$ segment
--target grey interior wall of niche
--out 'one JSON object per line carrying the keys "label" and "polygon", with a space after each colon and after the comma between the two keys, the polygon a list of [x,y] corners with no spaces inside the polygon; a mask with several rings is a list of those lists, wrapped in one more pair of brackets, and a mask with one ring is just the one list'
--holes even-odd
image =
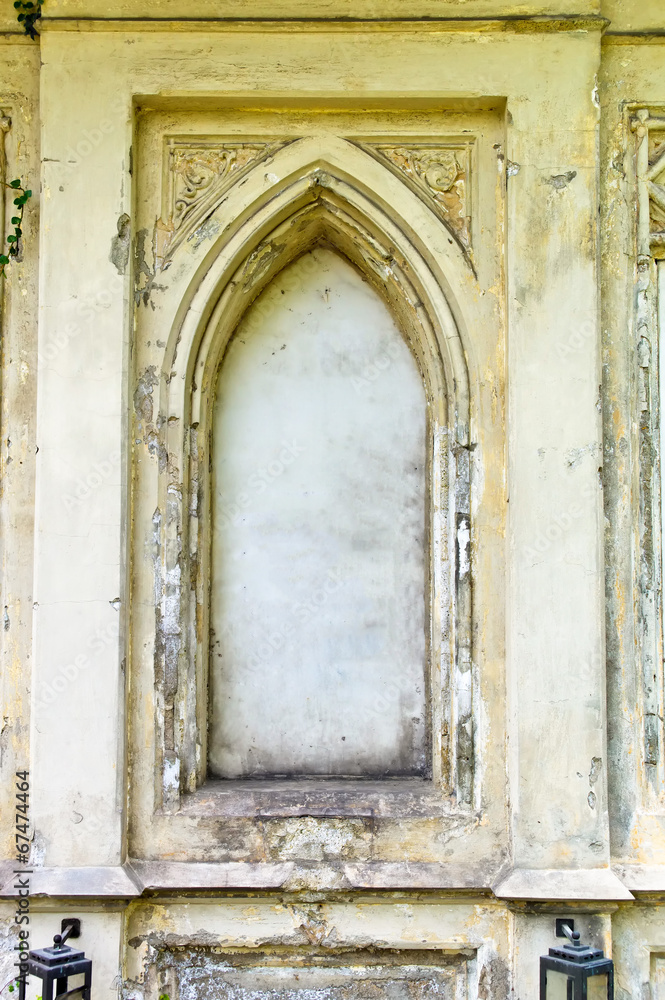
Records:
{"label": "grey interior wall of niche", "polygon": [[426,533],[427,408],[423,382],[415,360],[386,304],[348,261],[324,246],[304,255],[277,275],[244,316],[226,351],[218,379],[212,426],[213,503],[212,520],[209,766],[213,776],[231,778],[326,775],[364,777],[423,775],[428,772],[428,711],[426,684]]}

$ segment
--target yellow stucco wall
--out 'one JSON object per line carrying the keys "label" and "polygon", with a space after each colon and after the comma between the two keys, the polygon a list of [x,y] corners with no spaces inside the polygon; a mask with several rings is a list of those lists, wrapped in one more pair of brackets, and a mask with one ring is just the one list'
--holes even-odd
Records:
{"label": "yellow stucco wall", "polygon": [[[647,591],[657,632],[658,566],[644,585],[642,560],[658,561],[659,541],[644,537],[644,412],[658,424],[657,374],[635,332],[658,354],[653,314],[638,328],[635,305],[641,276],[653,301],[652,271],[637,269],[636,109],[665,109],[661,4],[622,2],[498,3],[487,0],[259,1],[238,5],[176,0],[46,0],[39,42],[19,33],[11,3],[0,7],[0,109],[13,121],[7,136],[8,177],[24,177],[31,188],[21,259],[10,264],[3,294],[1,497],[3,599],[0,824],[4,883],[11,884],[14,850],[14,771],[29,767],[32,784],[32,946],[44,945],[67,913],[83,917],[82,945],[95,961],[95,998],[157,996],[179,988],[167,963],[188,949],[212,963],[215,952],[296,955],[419,951],[457,961],[459,996],[487,999],[536,995],[538,956],[554,943],[554,915],[573,914],[582,932],[617,960],[618,997],[659,996],[665,921],[665,847],[662,762],[644,736],[662,690],[658,637],[644,628]],[[160,739],[170,704],[159,680],[154,518],[168,510],[159,475],[159,446],[169,462],[169,376],[187,357],[167,354],[180,321],[193,330],[215,295],[206,291],[236,252],[231,236],[268,206],[317,157],[331,168],[334,197],[352,180],[363,197],[370,191],[402,235],[410,228],[450,305],[469,379],[473,599],[470,607],[473,775],[468,802],[442,782],[435,800],[393,800],[361,815],[317,789],[317,805],[229,798],[205,786],[195,793],[173,768],[177,747]],[[293,143],[210,211],[210,228],[183,244],[166,269],[160,253],[168,226],[166,138],[184,136],[273,138]],[[359,135],[366,142],[472,138],[478,153],[468,176],[473,257],[435,226],[419,197],[344,145]],[[6,978],[11,976],[15,905],[9,888],[1,905]],[[150,396],[150,427],[132,417],[137,392]],[[658,523],[658,493],[650,495],[650,524]]]}

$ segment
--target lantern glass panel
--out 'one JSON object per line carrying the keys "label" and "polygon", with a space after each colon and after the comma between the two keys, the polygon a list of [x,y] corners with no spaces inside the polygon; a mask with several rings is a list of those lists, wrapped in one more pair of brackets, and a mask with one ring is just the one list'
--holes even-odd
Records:
{"label": "lantern glass panel", "polygon": [[[557,972],[551,970],[547,970],[547,987],[546,1000],[575,1000],[574,995],[574,980],[566,974]],[[602,1000],[607,1000],[605,996]]]}
{"label": "lantern glass panel", "polygon": [[607,1000],[608,996],[608,976],[605,974],[590,977],[587,982],[587,1000]]}

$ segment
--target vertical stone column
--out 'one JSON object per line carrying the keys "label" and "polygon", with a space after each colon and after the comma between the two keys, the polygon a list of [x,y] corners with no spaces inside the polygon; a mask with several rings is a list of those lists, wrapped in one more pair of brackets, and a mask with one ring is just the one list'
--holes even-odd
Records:
{"label": "vertical stone column", "polygon": [[39,128],[38,99],[39,47],[10,32],[0,38],[0,246],[7,255],[11,218],[17,214],[13,201],[18,192],[4,186],[18,176],[33,193],[25,206],[20,256],[11,259],[0,282],[0,314],[2,362],[0,372],[0,572],[2,579],[2,626],[0,630],[0,701],[2,708],[0,744],[0,869],[4,858],[11,873],[15,851],[15,771],[29,769],[29,718],[33,590],[34,470],[35,453],[36,335],[38,304],[37,280],[39,189]]}
{"label": "vertical stone column", "polygon": [[594,81],[600,58],[598,36],[561,38],[560,62],[575,69],[575,87],[562,104],[558,82],[534,79],[532,100],[509,106],[508,153],[508,273],[509,443],[508,448],[509,516],[509,573],[507,651],[509,698],[509,766],[515,868],[528,870],[596,868],[608,865],[609,851],[606,792],[603,545],[600,338],[598,287],[598,107]]}
{"label": "vertical stone column", "polygon": [[125,534],[128,517],[123,458],[128,446],[126,394],[129,228],[118,223],[129,215],[130,96],[97,84],[78,68],[81,51],[91,43],[44,34],[41,41],[43,191],[41,221],[37,487],[36,492],[34,651],[32,730],[33,811],[36,856],[47,866],[118,865],[122,858],[124,783],[124,719],[123,628],[126,591]]}

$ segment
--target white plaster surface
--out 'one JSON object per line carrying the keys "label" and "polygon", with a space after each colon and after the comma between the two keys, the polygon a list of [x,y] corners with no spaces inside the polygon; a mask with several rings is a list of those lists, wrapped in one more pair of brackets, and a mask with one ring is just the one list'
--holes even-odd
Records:
{"label": "white plaster surface", "polygon": [[212,693],[211,770],[223,777],[275,774],[373,775],[423,772],[426,742],[425,641],[425,557],[426,407],[422,378],[402,336],[384,303],[351,265],[329,250],[319,248],[288,267],[266,290],[244,318],[228,350],[220,373],[214,419],[215,502],[213,544],[211,689]]}

